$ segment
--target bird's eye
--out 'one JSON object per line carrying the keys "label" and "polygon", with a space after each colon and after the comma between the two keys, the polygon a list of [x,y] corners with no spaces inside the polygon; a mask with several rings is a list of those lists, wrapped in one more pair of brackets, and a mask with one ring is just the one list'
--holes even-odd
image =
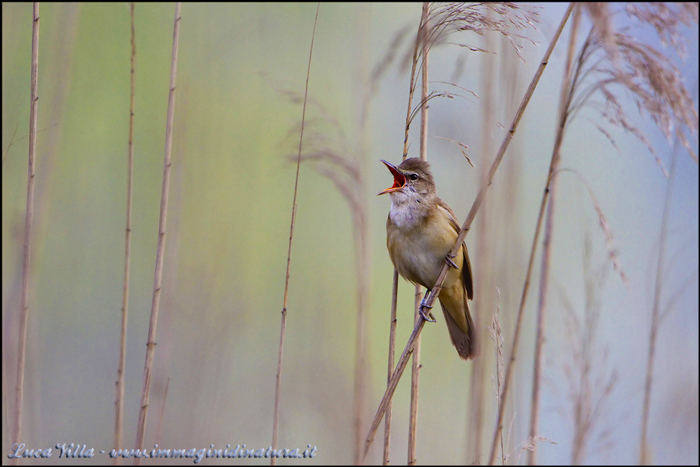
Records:
{"label": "bird's eye", "polygon": [[412,173],[410,176],[410,179],[413,181],[417,180],[419,177],[416,173]]}

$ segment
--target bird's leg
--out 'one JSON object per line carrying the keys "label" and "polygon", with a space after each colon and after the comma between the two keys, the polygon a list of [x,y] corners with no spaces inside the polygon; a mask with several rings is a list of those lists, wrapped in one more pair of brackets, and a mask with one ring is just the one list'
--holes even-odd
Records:
{"label": "bird's leg", "polygon": [[[427,290],[425,295],[420,305],[419,311],[425,320],[429,322],[435,323],[436,321],[432,314],[430,310],[434,307],[427,305],[427,298],[431,290]],[[427,310],[427,314],[426,311],[424,311]]]}
{"label": "bird's leg", "polygon": [[456,256],[449,253],[448,253],[445,259],[448,265],[456,269],[460,269],[459,268],[455,262],[453,260]]}

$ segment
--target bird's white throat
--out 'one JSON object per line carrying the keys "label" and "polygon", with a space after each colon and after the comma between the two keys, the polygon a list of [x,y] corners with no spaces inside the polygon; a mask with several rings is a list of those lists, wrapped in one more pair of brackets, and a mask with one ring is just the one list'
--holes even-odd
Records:
{"label": "bird's white throat", "polygon": [[424,201],[414,189],[403,190],[390,193],[392,202],[389,215],[392,222],[398,227],[402,229],[411,230],[423,221],[428,211],[428,207]]}

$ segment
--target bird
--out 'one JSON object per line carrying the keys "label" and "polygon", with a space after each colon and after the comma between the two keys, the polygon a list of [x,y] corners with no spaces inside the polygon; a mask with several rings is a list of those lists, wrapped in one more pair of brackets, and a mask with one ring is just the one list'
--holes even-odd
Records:
{"label": "bird", "polygon": [[[451,258],[450,253],[461,230],[453,211],[436,193],[436,187],[429,163],[419,158],[406,158],[398,167],[381,159],[394,177],[393,185],[377,194],[390,194],[391,206],[386,223],[388,252],[395,269],[405,279],[414,284],[419,284],[430,291],[434,286],[445,263],[450,266],[438,297],[452,342],[461,358],[466,360],[476,358],[478,350],[474,323],[470,314],[468,301],[473,298],[473,286],[471,266],[466,246],[463,242],[457,255]],[[426,304],[427,292],[421,310]],[[432,321],[429,316],[423,315],[427,320]]]}

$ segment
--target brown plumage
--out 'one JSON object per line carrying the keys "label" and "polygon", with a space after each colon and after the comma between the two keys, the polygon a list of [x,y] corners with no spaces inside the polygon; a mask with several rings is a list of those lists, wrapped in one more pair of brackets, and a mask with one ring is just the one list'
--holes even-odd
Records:
{"label": "brown plumage", "polygon": [[[387,246],[392,262],[401,276],[413,283],[432,290],[449,252],[456,242],[460,229],[452,209],[436,195],[435,184],[428,163],[417,158],[407,158],[398,168],[382,160],[394,176],[394,185],[379,194],[389,193],[393,203],[387,220]],[[475,358],[477,349],[474,324],[470,314],[468,302],[473,296],[471,268],[465,243],[452,261],[458,268],[450,267],[442,289],[438,296],[452,342],[463,359]]]}

